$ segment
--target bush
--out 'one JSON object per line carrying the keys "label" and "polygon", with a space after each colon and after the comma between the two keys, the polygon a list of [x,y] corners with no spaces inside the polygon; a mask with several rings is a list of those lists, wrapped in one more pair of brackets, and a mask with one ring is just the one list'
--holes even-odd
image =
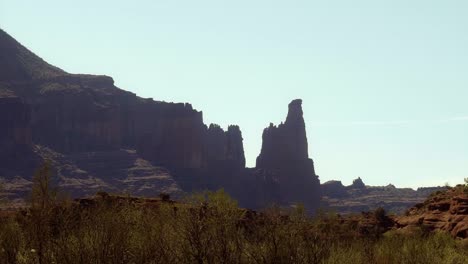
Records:
{"label": "bush", "polygon": [[166,193],[160,193],[159,196],[162,201],[166,201],[164,202],[170,201],[170,195]]}

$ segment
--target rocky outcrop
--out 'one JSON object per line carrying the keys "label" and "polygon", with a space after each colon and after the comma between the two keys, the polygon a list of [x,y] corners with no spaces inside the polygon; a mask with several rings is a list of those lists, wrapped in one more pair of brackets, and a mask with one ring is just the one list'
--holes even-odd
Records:
{"label": "rocky outcrop", "polygon": [[292,101],[289,105],[286,121],[278,126],[271,125],[263,131],[263,139],[261,152],[257,159],[257,167],[258,173],[268,175],[275,178],[272,182],[278,182],[281,186],[279,196],[280,201],[274,201],[281,204],[303,203],[309,210],[313,210],[318,207],[320,199],[320,184],[318,177],[315,173],[313,161],[309,158],[305,124],[303,117],[302,104],[302,100],[298,99]]}
{"label": "rocky outcrop", "polygon": [[353,180],[353,183],[348,187],[351,189],[365,189],[366,187],[366,186],[360,177],[356,178],[358,179]]}
{"label": "rocky outcrop", "polygon": [[334,198],[339,198],[348,196],[348,194],[345,187],[342,183],[341,181],[332,180],[326,182],[321,185],[321,190],[323,195]]}
{"label": "rocky outcrop", "polygon": [[422,228],[429,231],[440,230],[450,233],[452,236],[465,239],[468,238],[468,202],[467,187],[461,185],[445,191],[439,191],[433,194],[425,201],[416,205],[408,210],[405,215],[396,218],[397,227],[402,230],[407,230],[409,231],[416,228]]}
{"label": "rocky outcrop", "polygon": [[278,126],[274,126],[271,122],[270,126],[263,131],[261,152],[257,159],[256,166],[258,168],[276,168],[279,164],[299,162],[307,162],[311,161],[308,156],[308,146],[305,127],[305,123],[303,117],[302,106],[302,100],[298,99],[290,102],[286,121]]}

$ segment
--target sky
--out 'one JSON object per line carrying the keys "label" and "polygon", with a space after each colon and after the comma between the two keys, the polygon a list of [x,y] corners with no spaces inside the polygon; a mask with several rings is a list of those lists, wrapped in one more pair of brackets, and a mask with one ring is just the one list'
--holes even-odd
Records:
{"label": "sky", "polygon": [[260,151],[262,130],[271,122],[278,124],[286,118],[288,102],[297,98],[302,98],[310,153],[321,181],[340,180],[347,185],[360,176],[367,185],[386,185],[391,183],[399,187],[413,187],[463,183],[468,171],[468,1],[395,0],[313,1],[237,0],[233,1],[211,0],[184,1],[176,0],[119,1],[95,0],[0,0],[0,27],[48,62],[72,73],[106,74],[113,77],[117,86],[146,98],[171,102],[188,102],[203,113],[205,123],[216,123],[225,128],[230,124],[240,125],[243,135],[247,165],[253,167]]}

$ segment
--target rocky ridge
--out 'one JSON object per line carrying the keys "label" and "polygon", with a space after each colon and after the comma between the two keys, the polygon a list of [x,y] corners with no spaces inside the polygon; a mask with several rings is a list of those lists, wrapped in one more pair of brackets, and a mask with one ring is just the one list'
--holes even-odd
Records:
{"label": "rocky ridge", "polygon": [[323,206],[327,208],[342,214],[359,213],[361,212],[372,211],[380,207],[393,214],[401,214],[414,205],[422,202],[433,192],[446,190],[446,187],[435,187],[419,188],[416,190],[409,188],[398,188],[391,184],[384,186],[371,186],[365,185],[361,178],[356,178],[350,186],[345,186],[339,181],[329,181],[321,184],[321,188],[323,196]]}

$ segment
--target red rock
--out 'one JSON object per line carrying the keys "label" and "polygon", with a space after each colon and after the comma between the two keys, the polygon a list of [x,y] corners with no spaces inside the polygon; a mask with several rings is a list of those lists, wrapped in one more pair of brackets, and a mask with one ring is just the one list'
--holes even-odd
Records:
{"label": "red rock", "polygon": [[440,192],[426,201],[423,206],[419,205],[410,209],[408,216],[401,216],[396,219],[396,223],[399,228],[403,228],[424,226],[430,230],[439,230],[449,232],[453,237],[468,238],[468,215],[465,210],[468,206],[468,197],[462,191],[463,186],[459,186],[444,192]]}

